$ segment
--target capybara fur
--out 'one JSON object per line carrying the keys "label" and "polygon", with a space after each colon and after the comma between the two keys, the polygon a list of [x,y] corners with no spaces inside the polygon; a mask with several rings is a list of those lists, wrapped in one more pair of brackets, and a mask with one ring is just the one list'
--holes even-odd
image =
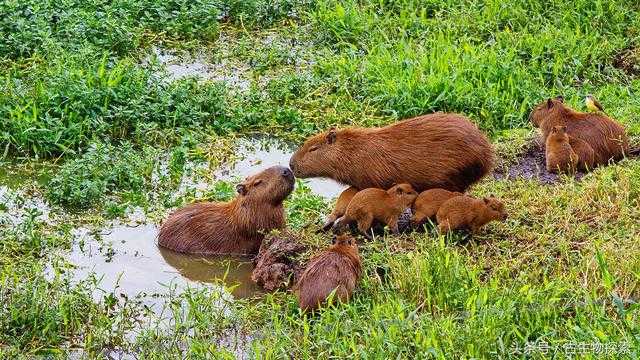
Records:
{"label": "capybara fur", "polygon": [[591,146],[585,141],[581,139],[569,136],[569,143],[571,147],[576,154],[578,159],[577,168],[584,171],[589,171],[594,169],[595,163],[595,152]]}
{"label": "capybara fur", "polygon": [[287,167],[275,166],[247,178],[244,182],[236,186],[237,196],[229,202],[204,202],[191,204],[172,213],[161,226],[158,237],[159,245],[178,252],[200,254],[255,254],[259,248],[265,233],[273,229],[282,229],[285,224],[285,215],[282,202],[290,194],[294,187],[294,178],[292,173]]}
{"label": "capybara fur", "polygon": [[540,128],[545,140],[554,126],[566,126],[568,135],[586,142],[594,149],[594,165],[605,165],[611,160],[617,160],[629,153],[629,142],[628,137],[623,126],[602,113],[586,113],[576,111],[565,105],[562,97],[548,99],[535,107],[529,116],[533,125]]}
{"label": "capybara fur", "polygon": [[342,192],[339,196],[337,200],[334,208],[327,218],[325,223],[322,228],[323,231],[328,231],[334,224],[337,219],[343,216],[346,211],[347,207],[352,199],[359,190],[356,188],[351,186]]}
{"label": "capybara fur", "polygon": [[300,308],[304,311],[317,310],[334,291],[334,299],[345,302],[349,300],[361,275],[361,262],[357,246],[354,239],[347,235],[337,235],[332,246],[309,260],[307,265],[294,289],[297,296]]}
{"label": "capybara fur", "polygon": [[474,235],[480,228],[489,222],[495,220],[506,220],[507,214],[503,203],[493,196],[478,199],[465,195],[454,197],[444,202],[438,211],[436,216],[438,224],[438,231],[443,234],[449,231],[460,230],[469,230]]}
{"label": "capybara fur", "polygon": [[290,161],[290,166],[295,176],[301,178],[320,177],[331,178],[341,183],[353,186],[359,189],[376,188],[387,189],[395,183],[409,183],[418,191],[434,188],[442,188],[453,191],[463,191],[486,175],[492,170],[494,162],[494,150],[487,137],[463,115],[446,113],[435,113],[401,121],[381,128],[362,128],[352,127],[338,130],[332,129],[308,138],[305,142],[293,155]]}
{"label": "capybara fur", "polygon": [[398,233],[398,218],[403,213],[406,208],[411,207],[418,194],[410,184],[405,183],[392,186],[390,189],[386,190],[375,188],[370,188],[360,191],[354,196],[349,204],[343,217],[336,221],[334,228],[339,232],[346,228],[350,224],[356,222],[359,232],[371,239],[369,232],[374,220],[387,225],[393,233]]}
{"label": "capybara fur", "polygon": [[447,200],[455,196],[464,195],[459,192],[454,192],[439,188],[437,189],[431,189],[421,192],[416,199],[413,206],[413,214],[411,221],[412,226],[418,226],[428,220],[435,221],[437,212],[441,205]]}
{"label": "capybara fur", "polygon": [[569,141],[569,137],[566,132],[566,126],[556,126],[552,128],[551,133],[547,136],[545,148],[545,155],[547,171],[556,173],[561,172],[570,173],[574,173],[576,169],[578,161],[578,156],[572,148]]}

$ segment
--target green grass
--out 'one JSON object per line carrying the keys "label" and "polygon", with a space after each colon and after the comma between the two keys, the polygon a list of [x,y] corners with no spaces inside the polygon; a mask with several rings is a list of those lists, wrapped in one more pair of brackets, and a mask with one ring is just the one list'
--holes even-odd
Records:
{"label": "green grass", "polygon": [[[313,316],[301,314],[292,293],[281,291],[255,299],[227,302],[212,288],[168,294],[164,309],[175,317],[168,325],[142,320],[150,315],[141,299],[97,292],[98,278],[74,280],[68,267],[62,265],[63,252],[71,247],[73,227],[101,228],[107,219],[122,218],[132,207],[141,207],[152,221],[160,222],[171,208],[200,199],[225,200],[234,195],[233,181],[219,181],[213,174],[220,166],[236,159],[234,140],[245,135],[268,134],[298,142],[308,135],[335,125],[376,126],[435,110],[465,113],[491,136],[506,165],[515,159],[533,132],[526,119],[531,108],[546,97],[563,94],[570,105],[581,110],[584,95],[594,93],[610,115],[624,124],[636,145],[640,134],[640,79],[637,75],[640,34],[640,7],[631,1],[443,0],[387,1],[277,0],[117,1],[8,1],[0,3],[0,120],[0,155],[4,161],[0,184],[18,192],[17,200],[0,190],[0,358],[66,357],[77,350],[90,359],[125,353],[141,358],[233,358],[239,353],[251,358],[573,358],[568,347],[579,344],[616,345],[616,352],[605,355],[593,351],[575,356],[587,358],[637,358],[640,354],[640,168],[636,158],[597,170],[579,182],[567,179],[551,187],[532,181],[500,181],[487,179],[472,189],[474,195],[496,194],[504,200],[510,215],[505,223],[492,223],[470,242],[459,236],[440,238],[433,231],[381,238],[361,244],[365,272],[351,303],[334,305]],[[300,183],[286,203],[289,225],[309,248],[303,260],[328,244],[329,237],[314,233],[331,206]],[[188,63],[192,57],[214,64],[214,79],[185,78],[173,81],[152,55],[154,48],[173,50]],[[43,197],[51,207],[50,221],[26,200]],[[530,344],[550,346],[550,352],[524,353]],[[224,80],[232,75],[249,82],[246,90]],[[201,191],[183,184],[188,177],[208,185]],[[238,351],[225,342],[236,338],[241,342]]]}

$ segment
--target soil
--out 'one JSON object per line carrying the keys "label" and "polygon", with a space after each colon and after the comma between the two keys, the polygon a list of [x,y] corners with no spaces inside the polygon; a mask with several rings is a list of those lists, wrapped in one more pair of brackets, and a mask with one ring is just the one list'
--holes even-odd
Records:
{"label": "soil", "polygon": [[303,264],[299,264],[298,255],[306,251],[306,247],[300,243],[297,236],[293,232],[284,231],[279,233],[271,233],[265,237],[259,250],[258,254],[254,259],[255,267],[250,278],[267,291],[273,291],[278,289],[287,288],[295,283],[304,269]]}

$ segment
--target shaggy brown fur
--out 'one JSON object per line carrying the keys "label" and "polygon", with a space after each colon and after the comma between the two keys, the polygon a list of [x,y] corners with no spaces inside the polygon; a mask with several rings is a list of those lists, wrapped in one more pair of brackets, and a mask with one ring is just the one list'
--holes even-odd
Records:
{"label": "shaggy brown fur", "polygon": [[294,185],[294,178],[290,170],[285,167],[274,166],[248,178],[236,187],[238,194],[232,201],[221,203],[205,202],[192,204],[173,212],[162,225],[158,237],[158,245],[183,253],[212,254],[252,254],[256,253],[266,232],[285,227],[285,218],[282,202],[292,192]]}
{"label": "shaggy brown fur", "polygon": [[601,165],[606,164],[611,160],[617,160],[629,153],[629,141],[624,128],[618,123],[602,113],[588,113],[578,112],[565,105],[562,96],[554,99],[549,99],[536,106],[530,115],[530,121],[537,127],[541,128],[544,139],[548,136],[554,126],[566,126],[568,135],[586,142],[592,147],[595,153],[594,158],[594,165]]}
{"label": "shaggy brown fur", "polygon": [[437,212],[441,205],[447,200],[455,196],[464,195],[459,192],[453,192],[443,189],[430,189],[420,193],[416,199],[413,206],[413,215],[411,219],[411,224],[414,226],[418,226],[427,220],[435,220]]}
{"label": "shaggy brown fur", "polygon": [[339,235],[334,241],[333,245],[310,260],[294,289],[298,298],[300,308],[305,311],[316,309],[325,302],[331,293],[335,291],[335,299],[345,302],[349,300],[361,275],[361,262],[357,246],[352,238],[346,235]]}
{"label": "shaggy brown fur", "polygon": [[353,186],[359,189],[374,188],[388,189],[395,183],[410,183],[416,190],[421,191],[432,188],[442,188],[453,191],[463,191],[493,170],[494,150],[485,135],[465,117],[457,114],[435,113],[401,121],[382,128],[349,128],[337,130],[333,129],[311,137],[295,152],[290,161],[290,166],[296,176],[301,178],[318,177],[331,178],[339,182]]}
{"label": "shaggy brown fur", "polygon": [[574,173],[578,162],[578,156],[572,148],[569,141],[569,137],[566,132],[566,126],[554,126],[547,138],[545,147],[546,155],[545,153],[547,171],[557,173],[557,172]]}
{"label": "shaggy brown fur", "polygon": [[501,201],[492,196],[487,198],[479,199],[464,195],[454,197],[443,203],[437,213],[438,228],[440,233],[462,229],[469,229],[473,235],[484,225],[493,220],[506,220],[507,214]]}
{"label": "shaggy brown fur", "polygon": [[325,223],[322,228],[323,231],[328,231],[334,224],[337,219],[343,216],[348,206],[352,199],[359,190],[354,187],[349,187],[341,193],[337,200],[333,211],[329,215]]}
{"label": "shaggy brown fur", "polygon": [[385,224],[390,228],[393,233],[398,233],[398,218],[406,208],[411,207],[418,194],[409,184],[398,184],[385,191],[381,189],[371,188],[360,191],[355,195],[349,204],[343,217],[337,221],[334,228],[338,231],[343,231],[350,223],[357,222],[358,230],[369,239],[371,238],[368,232],[375,220]]}

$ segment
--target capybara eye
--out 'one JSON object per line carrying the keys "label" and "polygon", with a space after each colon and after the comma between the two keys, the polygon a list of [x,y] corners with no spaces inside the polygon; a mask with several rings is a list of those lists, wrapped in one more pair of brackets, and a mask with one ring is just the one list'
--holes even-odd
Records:
{"label": "capybara eye", "polygon": [[258,179],[253,182],[253,186],[257,186],[263,183],[262,179]]}

